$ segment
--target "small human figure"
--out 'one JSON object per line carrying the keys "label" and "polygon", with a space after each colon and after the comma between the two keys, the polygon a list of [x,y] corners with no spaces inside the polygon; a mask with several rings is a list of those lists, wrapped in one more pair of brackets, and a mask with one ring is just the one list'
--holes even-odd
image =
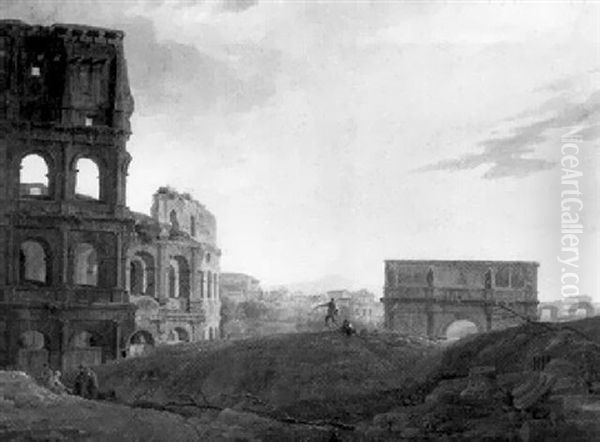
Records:
{"label": "small human figure", "polygon": [[315,308],[323,307],[327,307],[327,313],[325,319],[325,325],[329,327],[329,321],[331,320],[334,324],[336,323],[336,319],[335,318],[338,313],[338,311],[334,298],[332,298],[329,302],[319,305]]}
{"label": "small human figure", "polygon": [[69,392],[69,391],[66,386],[62,383],[60,379],[61,377],[61,372],[57,370],[53,374],[50,386],[50,390],[58,394],[64,394]]}
{"label": "small human figure", "polygon": [[43,366],[40,378],[40,382],[44,387],[49,388],[51,385],[54,373],[53,372],[47,363],[44,363]]}
{"label": "small human figure", "polygon": [[74,385],[74,394],[85,398],[85,393],[87,382],[87,372],[83,365],[79,365],[77,374],[75,378]]}
{"label": "small human figure", "polygon": [[97,399],[99,390],[98,379],[96,373],[90,368],[92,367],[87,367],[86,372],[86,377],[87,377],[85,389],[86,396],[85,397],[89,399]]}
{"label": "small human figure", "polygon": [[351,336],[356,333],[356,330],[352,325],[347,319],[345,319],[342,324],[341,331],[348,336]]}

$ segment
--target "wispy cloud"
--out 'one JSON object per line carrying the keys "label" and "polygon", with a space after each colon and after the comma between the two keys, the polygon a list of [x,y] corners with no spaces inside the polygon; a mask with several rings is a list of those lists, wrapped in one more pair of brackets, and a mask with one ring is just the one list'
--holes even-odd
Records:
{"label": "wispy cloud", "polygon": [[[538,151],[537,147],[548,141],[548,134],[550,130],[576,126],[581,127],[581,131],[587,140],[596,139],[600,133],[600,128],[597,122],[600,115],[600,92],[594,92],[585,101],[577,103],[570,102],[562,97],[554,97],[535,108],[521,113],[516,119],[521,119],[521,124],[504,136],[489,138],[476,143],[481,152],[469,152],[455,158],[445,159],[419,168],[417,172],[440,171],[456,171],[474,169],[483,165],[489,166],[488,170],[484,173],[483,178],[490,179],[509,177],[522,177],[554,167],[555,163],[547,159],[530,157]],[[571,84],[569,80],[564,79],[549,85],[543,89],[555,91],[562,91]],[[523,117],[544,114],[548,112],[553,113],[550,117],[530,123],[524,121]]]}

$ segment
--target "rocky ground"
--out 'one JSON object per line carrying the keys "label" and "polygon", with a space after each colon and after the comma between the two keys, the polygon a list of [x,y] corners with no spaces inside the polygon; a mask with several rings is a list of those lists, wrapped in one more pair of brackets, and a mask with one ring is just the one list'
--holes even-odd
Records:
{"label": "rocky ground", "polygon": [[293,334],[241,341],[179,345],[158,349],[154,354],[97,367],[104,401],[91,401],[69,396],[57,396],[40,387],[20,372],[0,372],[0,440],[155,440],[159,441],[216,440],[305,440],[309,441],[350,440],[443,440],[554,441],[600,440],[600,317],[559,325],[530,324],[509,330],[470,337],[444,349],[416,339],[388,334],[366,334],[349,338],[337,332]]}

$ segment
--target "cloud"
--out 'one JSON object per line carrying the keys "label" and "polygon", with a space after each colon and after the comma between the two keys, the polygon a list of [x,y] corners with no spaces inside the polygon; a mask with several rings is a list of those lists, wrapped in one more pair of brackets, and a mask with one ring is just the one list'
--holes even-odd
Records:
{"label": "cloud", "polygon": [[[484,173],[483,178],[492,179],[507,177],[522,177],[554,167],[555,163],[546,159],[529,157],[536,152],[536,148],[546,142],[549,130],[571,127],[581,127],[580,135],[586,140],[592,140],[597,138],[600,132],[600,127],[595,123],[600,115],[600,92],[593,92],[584,102],[565,104],[564,100],[555,98],[548,100],[536,108],[525,112],[519,115],[532,115],[554,109],[554,116],[531,123],[523,123],[504,136],[485,139],[476,145],[483,150],[478,153],[467,153],[455,158],[447,159],[419,168],[416,172],[471,170],[483,165],[489,166],[488,170]],[[556,81],[547,87],[552,90],[564,89],[567,83],[563,78],[558,89]]]}
{"label": "cloud", "polygon": [[222,5],[222,10],[230,12],[237,12],[244,11],[258,4],[258,0],[223,0]]}

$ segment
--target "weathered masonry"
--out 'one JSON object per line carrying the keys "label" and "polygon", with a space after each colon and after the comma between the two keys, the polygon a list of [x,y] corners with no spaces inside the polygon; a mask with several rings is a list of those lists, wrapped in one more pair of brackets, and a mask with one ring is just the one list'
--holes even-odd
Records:
{"label": "weathered masonry", "polygon": [[220,335],[220,313],[221,303],[219,290],[220,258],[221,252],[216,243],[216,218],[204,206],[187,194],[183,194],[167,187],[161,187],[154,195],[150,216],[135,212],[136,224],[136,233],[127,253],[127,287],[131,295],[131,300],[136,306],[136,330],[130,340],[129,355],[136,355],[155,345],[218,339]]}
{"label": "weathered masonry", "polygon": [[[134,326],[134,306],[129,303],[126,287],[126,263],[128,244],[134,222],[126,208],[126,175],[131,158],[125,147],[130,134],[129,120],[133,107],[123,50],[123,34],[118,31],[74,25],[31,26],[18,21],[0,21],[0,304],[0,366],[17,366],[35,372],[47,361],[55,369],[67,370],[81,363],[94,364],[121,356]],[[40,170],[39,179],[31,181],[24,171],[32,164]],[[89,182],[96,190],[86,195],[78,189]]]}
{"label": "weathered masonry", "polygon": [[433,338],[445,338],[448,327],[456,321],[469,321],[476,325],[480,332],[510,327],[522,323],[524,319],[499,306],[504,305],[525,318],[536,320],[537,314],[537,262],[501,261],[451,261],[391,260],[385,262],[385,283],[383,300],[385,313],[385,326],[390,329],[414,335],[421,335]]}

